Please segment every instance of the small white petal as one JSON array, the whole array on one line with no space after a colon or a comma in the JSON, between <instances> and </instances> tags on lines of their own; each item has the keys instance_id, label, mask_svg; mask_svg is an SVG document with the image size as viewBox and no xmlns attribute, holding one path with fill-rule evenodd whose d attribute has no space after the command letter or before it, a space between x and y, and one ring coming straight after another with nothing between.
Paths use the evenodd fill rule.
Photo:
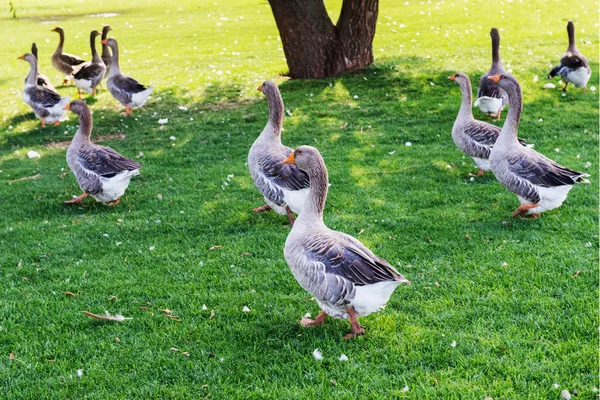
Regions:
<instances>
[{"instance_id":1,"label":"small white petal","mask_svg":"<svg viewBox=\"0 0 600 400\"><path fill-rule=\"evenodd\" d=\"M323 358L321 351L318 348L313 351L313 355L316 360L322 360Z\"/></svg>"},{"instance_id":2,"label":"small white petal","mask_svg":"<svg viewBox=\"0 0 600 400\"><path fill-rule=\"evenodd\" d=\"M595 92L596 91L596 87L594 86L590 86L590 91Z\"/></svg>"},{"instance_id":3,"label":"small white petal","mask_svg":"<svg viewBox=\"0 0 600 400\"><path fill-rule=\"evenodd\" d=\"M183 106L178 106L178 109L183 111L187 111L188 109L187 107Z\"/></svg>"},{"instance_id":4,"label":"small white petal","mask_svg":"<svg viewBox=\"0 0 600 400\"><path fill-rule=\"evenodd\" d=\"M77 371L77 375L80 377L84 376L83 375L83 369L78 369Z\"/></svg>"},{"instance_id":5,"label":"small white petal","mask_svg":"<svg viewBox=\"0 0 600 400\"><path fill-rule=\"evenodd\" d=\"M452 341L450 344L450 347L454 347L453 348L457 346L457 345L456 341Z\"/></svg>"},{"instance_id":6,"label":"small white petal","mask_svg":"<svg viewBox=\"0 0 600 400\"><path fill-rule=\"evenodd\" d=\"M340 361L348 361L348 358L345 354L341 354L339 358Z\"/></svg>"},{"instance_id":7,"label":"small white petal","mask_svg":"<svg viewBox=\"0 0 600 400\"><path fill-rule=\"evenodd\" d=\"M29 159L37 158L41 158L41 156L38 152L31 150L27 152L27 155Z\"/></svg>"},{"instance_id":8,"label":"small white petal","mask_svg":"<svg viewBox=\"0 0 600 400\"><path fill-rule=\"evenodd\" d=\"M149 251L154 251L155 250L155 246L150 246L149 249Z\"/></svg>"},{"instance_id":9,"label":"small white petal","mask_svg":"<svg viewBox=\"0 0 600 400\"><path fill-rule=\"evenodd\" d=\"M252 311L246 306L244 306L242 310L243 312L247 312L245 313Z\"/></svg>"},{"instance_id":10,"label":"small white petal","mask_svg":"<svg viewBox=\"0 0 600 400\"><path fill-rule=\"evenodd\" d=\"M560 386L558 383L554 383L553 386L553 388L557 389L561 387Z\"/></svg>"},{"instance_id":11,"label":"small white petal","mask_svg":"<svg viewBox=\"0 0 600 400\"><path fill-rule=\"evenodd\" d=\"M207 310L208 309L206 305L204 303L201 308L203 311Z\"/></svg>"},{"instance_id":12,"label":"small white petal","mask_svg":"<svg viewBox=\"0 0 600 400\"><path fill-rule=\"evenodd\" d=\"M561 398L565 400L571 400L571 396L570 392L566 389L561 391Z\"/></svg>"},{"instance_id":13,"label":"small white petal","mask_svg":"<svg viewBox=\"0 0 600 400\"><path fill-rule=\"evenodd\" d=\"M170 136L170 140L175 141L177 138L174 136Z\"/></svg>"},{"instance_id":14,"label":"small white petal","mask_svg":"<svg viewBox=\"0 0 600 400\"><path fill-rule=\"evenodd\" d=\"M354 95L353 97L354 99L358 99L358 95Z\"/></svg>"},{"instance_id":15,"label":"small white petal","mask_svg":"<svg viewBox=\"0 0 600 400\"><path fill-rule=\"evenodd\" d=\"M161 124L161 125L169 123L168 122L168 118L162 118L158 120L158 123Z\"/></svg>"},{"instance_id":16,"label":"small white petal","mask_svg":"<svg viewBox=\"0 0 600 400\"><path fill-rule=\"evenodd\" d=\"M406 386L400 391L403 392L407 392L409 391L409 387L407 386Z\"/></svg>"},{"instance_id":17,"label":"small white petal","mask_svg":"<svg viewBox=\"0 0 600 400\"><path fill-rule=\"evenodd\" d=\"M408 142L405 142L405 146L410 147L412 146L412 143L410 141L406 141Z\"/></svg>"},{"instance_id":18,"label":"small white petal","mask_svg":"<svg viewBox=\"0 0 600 400\"><path fill-rule=\"evenodd\" d=\"M543 85L543 88L546 89L552 89L556 88L556 85L555 85L551 83L547 83Z\"/></svg>"}]
</instances>

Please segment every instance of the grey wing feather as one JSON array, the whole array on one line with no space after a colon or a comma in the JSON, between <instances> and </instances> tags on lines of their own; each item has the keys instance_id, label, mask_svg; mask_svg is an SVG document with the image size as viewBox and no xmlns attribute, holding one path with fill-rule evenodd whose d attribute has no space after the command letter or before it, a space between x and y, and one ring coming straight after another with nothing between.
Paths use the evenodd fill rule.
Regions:
<instances>
[{"instance_id":1,"label":"grey wing feather","mask_svg":"<svg viewBox=\"0 0 600 400\"><path fill-rule=\"evenodd\" d=\"M78 57L74 55L67 53L63 52L60 56L62 61L72 66L76 66L85 63L86 61L81 59Z\"/></svg>"},{"instance_id":2,"label":"grey wing feather","mask_svg":"<svg viewBox=\"0 0 600 400\"><path fill-rule=\"evenodd\" d=\"M132 94L139 93L147 88L134 79L132 78L121 75L115 75L117 76L110 77L107 82L107 86L112 95L119 101L124 104L130 103L132 98Z\"/></svg>"},{"instance_id":3,"label":"grey wing feather","mask_svg":"<svg viewBox=\"0 0 600 400\"><path fill-rule=\"evenodd\" d=\"M99 146L93 146L93 147L80 151L78 158L79 163L86 169L104 177L111 177L123 171L131 171L140 168L140 164L121 155L109 147Z\"/></svg>"},{"instance_id":4,"label":"grey wing feather","mask_svg":"<svg viewBox=\"0 0 600 400\"><path fill-rule=\"evenodd\" d=\"M470 152L471 155L479 158L488 159L490 154L491 149L497 140L500 130L501 129L493 125L485 123L479 121L475 121L467 126L464 131L464 134L470 137L471 141L467 145L471 147Z\"/></svg>"},{"instance_id":5,"label":"grey wing feather","mask_svg":"<svg viewBox=\"0 0 600 400\"><path fill-rule=\"evenodd\" d=\"M481 78L479 84L477 96L478 98L482 97L501 98L503 105L508 104L508 96L506 92L501 88L497 85L487 79L488 75L486 72Z\"/></svg>"},{"instance_id":6,"label":"grey wing feather","mask_svg":"<svg viewBox=\"0 0 600 400\"><path fill-rule=\"evenodd\" d=\"M585 57L581 55L571 54L567 53L560 61L561 65L570 69L576 70L579 68L584 67L589 68L589 63Z\"/></svg>"},{"instance_id":7,"label":"grey wing feather","mask_svg":"<svg viewBox=\"0 0 600 400\"><path fill-rule=\"evenodd\" d=\"M524 157L522 155L508 156L509 170L514 174L522 178L535 185L543 187L553 187L567 185L573 185L583 174L561 166L555 162L545 157L538 153L534 153L538 156L534 158Z\"/></svg>"},{"instance_id":8,"label":"grey wing feather","mask_svg":"<svg viewBox=\"0 0 600 400\"><path fill-rule=\"evenodd\" d=\"M98 76L102 77L104 73L104 70L101 65L92 63L84 66L78 71L73 75L75 79L80 80L93 80L98 78Z\"/></svg>"},{"instance_id":9,"label":"grey wing feather","mask_svg":"<svg viewBox=\"0 0 600 400\"><path fill-rule=\"evenodd\" d=\"M323 264L327 273L339 276L359 286L385 281L401 280L402 277L397 270L386 261L376 256L357 240L350 236L339 232L325 232L315 234L307 239L303 245L307 257L312 260Z\"/></svg>"},{"instance_id":10,"label":"grey wing feather","mask_svg":"<svg viewBox=\"0 0 600 400\"><path fill-rule=\"evenodd\" d=\"M268 153L258 161L260 171L270 180L275 184L283 188L290 190L299 190L309 188L310 184L308 176L306 173L298 169L295 165L285 164L283 162L286 157L294 151L292 149L284 147L281 151Z\"/></svg>"}]
</instances>

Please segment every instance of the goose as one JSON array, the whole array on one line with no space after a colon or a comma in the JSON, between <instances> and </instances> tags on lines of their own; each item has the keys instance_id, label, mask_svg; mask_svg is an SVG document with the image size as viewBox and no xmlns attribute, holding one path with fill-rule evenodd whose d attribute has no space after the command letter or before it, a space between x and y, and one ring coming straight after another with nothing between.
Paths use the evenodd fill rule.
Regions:
<instances>
[{"instance_id":1,"label":"goose","mask_svg":"<svg viewBox=\"0 0 600 400\"><path fill-rule=\"evenodd\" d=\"M281 143L281 133L283 120L284 106L280 92L276 84L271 81L266 81L257 89L264 94L267 99L269 107L269 119L265 127L251 147L248 156L248 166L255 185L264 197L266 205L253 209L256 213L272 209L279 214L288 216L289 223L293 226L294 222L293 213L300 213L308 194L310 185L308 175L292 165L283 164L283 160L294 151Z\"/></svg>"},{"instance_id":2,"label":"goose","mask_svg":"<svg viewBox=\"0 0 600 400\"><path fill-rule=\"evenodd\" d=\"M47 123L53 123L57 125L64 119L66 112L63 107L68 104L70 100L69 96L62 97L56 92L38 85L37 80L38 70L36 57L32 53L27 53L17 58L29 62L30 66L30 71L25 83L25 88L23 94L23 99L32 109L36 117L40 119L42 123L42 128Z\"/></svg>"},{"instance_id":3,"label":"goose","mask_svg":"<svg viewBox=\"0 0 600 400\"><path fill-rule=\"evenodd\" d=\"M131 177L139 175L140 164L121 155L111 148L94 144L90 140L93 123L91 111L85 102L76 100L65 106L65 110L70 110L79 116L79 127L72 141L67 150L66 157L69 167L75 176L83 194L71 200L64 201L65 204L79 204L86 197L90 195L100 202L107 203L110 207L119 204L121 197L129 185Z\"/></svg>"},{"instance_id":4,"label":"goose","mask_svg":"<svg viewBox=\"0 0 600 400\"><path fill-rule=\"evenodd\" d=\"M101 57L106 67L106 71L105 75L106 79L109 76L111 64L111 54L108 45L102 42L102 52ZM107 25L103 27L101 40L103 41L107 38L108 32L113 29L108 25Z\"/></svg>"},{"instance_id":5,"label":"goose","mask_svg":"<svg viewBox=\"0 0 600 400\"><path fill-rule=\"evenodd\" d=\"M60 72L65 75L65 79L63 81L63 85L67 85L68 81L73 79L73 74L78 71L81 65L85 63L85 61L74 55L63 52L64 38L64 30L60 27L56 27L50 31L58 32L60 38L59 45L51 57L52 65Z\"/></svg>"},{"instance_id":6,"label":"goose","mask_svg":"<svg viewBox=\"0 0 600 400\"><path fill-rule=\"evenodd\" d=\"M591 69L588 60L577 50L575 42L575 29L573 21L568 21L567 28L569 42L566 53L560 60L560 64L552 69L548 75L548 79L552 79L555 75L560 75L565 84L565 86L559 90L566 91L569 83L573 83L575 87L579 88L583 87L586 94L587 90L587 83L591 76Z\"/></svg>"},{"instance_id":7,"label":"goose","mask_svg":"<svg viewBox=\"0 0 600 400\"><path fill-rule=\"evenodd\" d=\"M351 332L343 337L347 339L363 334L365 330L358 323L357 318L379 311L384 308L394 290L402 283L411 283L386 261L376 256L357 239L347 234L329 229L323 222L323 212L328 190L328 173L323 158L316 148L309 146L300 146L284 160L285 164L295 165L309 176L310 186L308 197L285 242L284 256L293 274L300 286L314 296L322 311L314 320L304 318L299 322L306 327L323 324L327 316L342 319L350 319Z\"/></svg>"},{"instance_id":8,"label":"goose","mask_svg":"<svg viewBox=\"0 0 600 400\"><path fill-rule=\"evenodd\" d=\"M501 185L516 194L520 202L520 206L512 214L513 218L530 214L533 219L538 218L542 212L559 207L564 201L575 183L590 183L584 178L589 175L566 168L532 149L520 145L517 139L518 127L522 109L522 95L521 88L516 78L509 74L500 74L488 77L490 81L495 82L507 92L511 106L500 134L490 154L489 160L492 171Z\"/></svg>"},{"instance_id":9,"label":"goose","mask_svg":"<svg viewBox=\"0 0 600 400\"><path fill-rule=\"evenodd\" d=\"M471 106L472 96L471 84L468 75L458 71L456 74L449 76L449 79L459 84L462 94L462 100L460 109L452 129L452 137L457 147L466 155L471 157L479 169L477 176L483 175L484 171L492 171L488 160L492 148L497 139L501 129L496 126L486 122L476 120L473 118ZM520 144L525 145L523 141L519 139ZM533 147L533 143L529 146Z\"/></svg>"},{"instance_id":10,"label":"goose","mask_svg":"<svg viewBox=\"0 0 600 400\"><path fill-rule=\"evenodd\" d=\"M55 88L52 84L47 76L43 74L38 71L37 78L37 84L41 87L42 87L46 88L55 92L57 92ZM35 57L37 61L38 69L39 71L39 66L38 49L36 43L32 43L31 49L31 53Z\"/></svg>"},{"instance_id":11,"label":"goose","mask_svg":"<svg viewBox=\"0 0 600 400\"><path fill-rule=\"evenodd\" d=\"M75 85L78 89L79 98L83 99L81 91L82 90L95 96L96 94L97 87L104 77L106 71L106 67L96 49L95 42L95 38L102 34L95 30L90 33L90 44L92 55L92 60L82 65L78 72L73 75Z\"/></svg>"},{"instance_id":12,"label":"goose","mask_svg":"<svg viewBox=\"0 0 600 400\"><path fill-rule=\"evenodd\" d=\"M102 44L107 44L111 49L112 54L111 63L111 70L107 82L107 87L112 96L124 105L126 109L126 115L130 116L132 108L140 107L144 105L155 86L145 87L133 78L122 75L119 67L118 54L118 45L116 40L111 38L102 40Z\"/></svg>"},{"instance_id":13,"label":"goose","mask_svg":"<svg viewBox=\"0 0 600 400\"><path fill-rule=\"evenodd\" d=\"M501 113L506 104L508 104L508 97L505 91L492 83L486 77L496 75L502 73L507 73L499 56L500 34L496 28L492 28L490 34L492 41L492 64L490 70L481 77L476 100L474 106L479 107L481 111L500 120Z\"/></svg>"}]
</instances>

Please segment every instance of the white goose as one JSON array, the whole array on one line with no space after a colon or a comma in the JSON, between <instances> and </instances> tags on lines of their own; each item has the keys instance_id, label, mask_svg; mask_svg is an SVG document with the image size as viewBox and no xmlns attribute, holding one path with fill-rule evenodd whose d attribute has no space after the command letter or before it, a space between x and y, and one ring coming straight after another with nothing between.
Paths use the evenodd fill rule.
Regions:
<instances>
[{"instance_id":1,"label":"white goose","mask_svg":"<svg viewBox=\"0 0 600 400\"><path fill-rule=\"evenodd\" d=\"M292 165L283 164L283 160L294 151L281 143L281 135L284 107L281 95L275 83L271 81L265 81L258 89L266 96L269 106L269 121L250 149L248 156L248 165L255 185L264 196L266 205L254 209L254 212L260 212L272 209L279 214L283 215L287 214L290 225L294 225L294 219L292 213L297 213L301 211L308 194L310 185L308 175Z\"/></svg>"},{"instance_id":2,"label":"white goose","mask_svg":"<svg viewBox=\"0 0 600 400\"><path fill-rule=\"evenodd\" d=\"M568 169L530 148L521 145L517 138L519 122L522 110L522 97L521 88L518 82L511 74L500 74L487 78L500 86L507 92L511 106L500 134L491 152L489 160L492 171L502 186L516 194L521 204L511 216L531 214L532 218L538 218L541 212L554 209L561 205L576 182L589 183L584 177L589 175Z\"/></svg>"},{"instance_id":3,"label":"white goose","mask_svg":"<svg viewBox=\"0 0 600 400\"><path fill-rule=\"evenodd\" d=\"M308 174L310 181L310 191L305 204L290 232L285 244L284 255L287 262L298 283L307 291L312 294L322 310L315 320L304 318L300 321L303 326L311 326L323 324L327 315L337 318L350 320L352 332L343 337L347 339L364 333L364 329L358 323L357 318L379 311L384 308L394 290L402 283L410 283L388 262L376 256L357 239L347 234L329 229L323 222L323 212L328 190L328 172L322 157L316 148L308 146L299 146L283 163L295 165Z\"/></svg>"}]
</instances>

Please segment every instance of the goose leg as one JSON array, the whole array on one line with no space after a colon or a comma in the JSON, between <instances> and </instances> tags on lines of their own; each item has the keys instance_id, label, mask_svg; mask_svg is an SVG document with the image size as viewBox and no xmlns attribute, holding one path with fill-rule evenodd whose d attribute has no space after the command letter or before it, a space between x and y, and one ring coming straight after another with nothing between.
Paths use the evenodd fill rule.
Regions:
<instances>
[{"instance_id":1,"label":"goose leg","mask_svg":"<svg viewBox=\"0 0 600 400\"><path fill-rule=\"evenodd\" d=\"M587 85L585 85L584 88L584 94L588 93L587 92Z\"/></svg>"},{"instance_id":2,"label":"goose leg","mask_svg":"<svg viewBox=\"0 0 600 400\"><path fill-rule=\"evenodd\" d=\"M68 80L66 79L64 79L62 85L62 86L66 86L68 84Z\"/></svg>"},{"instance_id":3,"label":"goose leg","mask_svg":"<svg viewBox=\"0 0 600 400\"><path fill-rule=\"evenodd\" d=\"M265 205L253 209L253 212L258 213L265 211L267 211L271 209L271 207L269 205L265 204Z\"/></svg>"},{"instance_id":4,"label":"goose leg","mask_svg":"<svg viewBox=\"0 0 600 400\"><path fill-rule=\"evenodd\" d=\"M81 92L81 90L82 89L78 88L78 95L81 101L82 100L84 99L84 98Z\"/></svg>"},{"instance_id":5,"label":"goose leg","mask_svg":"<svg viewBox=\"0 0 600 400\"><path fill-rule=\"evenodd\" d=\"M477 174L478 178L479 177L483 175L485 171L483 169L479 169L478 173Z\"/></svg>"},{"instance_id":6,"label":"goose leg","mask_svg":"<svg viewBox=\"0 0 600 400\"><path fill-rule=\"evenodd\" d=\"M349 315L350 319L351 328L352 332L342 337L346 340L350 339L363 334L365 333L363 327L358 324L357 317L355 311L353 307L348 307L346 310Z\"/></svg>"},{"instance_id":7,"label":"goose leg","mask_svg":"<svg viewBox=\"0 0 600 400\"><path fill-rule=\"evenodd\" d=\"M45 128L46 124L45 126L45 119L43 118L41 118L42 128Z\"/></svg>"},{"instance_id":8,"label":"goose leg","mask_svg":"<svg viewBox=\"0 0 600 400\"><path fill-rule=\"evenodd\" d=\"M285 208L288 218L288 219L290 226L293 226L295 221L293 214L289 206L286 206Z\"/></svg>"},{"instance_id":9,"label":"goose leg","mask_svg":"<svg viewBox=\"0 0 600 400\"><path fill-rule=\"evenodd\" d=\"M569 83L570 82L566 82L564 87L559 90L566 92L568 91L567 88L567 87Z\"/></svg>"},{"instance_id":10,"label":"goose leg","mask_svg":"<svg viewBox=\"0 0 600 400\"><path fill-rule=\"evenodd\" d=\"M497 117L496 120L499 121L501 117L501 114L502 108L500 108L497 113Z\"/></svg>"},{"instance_id":11,"label":"goose leg","mask_svg":"<svg viewBox=\"0 0 600 400\"><path fill-rule=\"evenodd\" d=\"M300 324L305 327L316 326L321 325L325 322L327 315L325 311L321 311L318 315L314 320L312 320L308 318L303 318L300 320Z\"/></svg>"},{"instance_id":12,"label":"goose leg","mask_svg":"<svg viewBox=\"0 0 600 400\"><path fill-rule=\"evenodd\" d=\"M88 195L85 191L84 193L77 197L71 200L65 201L64 200L64 204L77 204L81 203L82 200L88 196Z\"/></svg>"},{"instance_id":13,"label":"goose leg","mask_svg":"<svg viewBox=\"0 0 600 400\"><path fill-rule=\"evenodd\" d=\"M53 125L55 126L59 126L60 125L60 121L58 120L56 121L55 121Z\"/></svg>"},{"instance_id":14,"label":"goose leg","mask_svg":"<svg viewBox=\"0 0 600 400\"><path fill-rule=\"evenodd\" d=\"M96 87L94 87L92 92L92 96L95 97L97 92L97 91Z\"/></svg>"},{"instance_id":15,"label":"goose leg","mask_svg":"<svg viewBox=\"0 0 600 400\"><path fill-rule=\"evenodd\" d=\"M113 207L111 206L115 206L119 204L120 202L120 198L118 198L118 199L114 201L107 204L107 205Z\"/></svg>"},{"instance_id":16,"label":"goose leg","mask_svg":"<svg viewBox=\"0 0 600 400\"><path fill-rule=\"evenodd\" d=\"M522 204L513 212L512 217L515 218L519 215L523 217L529 209L537 207L541 204L537 203L534 203L536 204ZM537 215L536 217L532 218L533 219L539 217L539 214L532 214L532 216Z\"/></svg>"},{"instance_id":17,"label":"goose leg","mask_svg":"<svg viewBox=\"0 0 600 400\"><path fill-rule=\"evenodd\" d=\"M131 114L132 110L130 106L126 105L125 108L126 106L126 114L127 116L131 116Z\"/></svg>"}]
</instances>

